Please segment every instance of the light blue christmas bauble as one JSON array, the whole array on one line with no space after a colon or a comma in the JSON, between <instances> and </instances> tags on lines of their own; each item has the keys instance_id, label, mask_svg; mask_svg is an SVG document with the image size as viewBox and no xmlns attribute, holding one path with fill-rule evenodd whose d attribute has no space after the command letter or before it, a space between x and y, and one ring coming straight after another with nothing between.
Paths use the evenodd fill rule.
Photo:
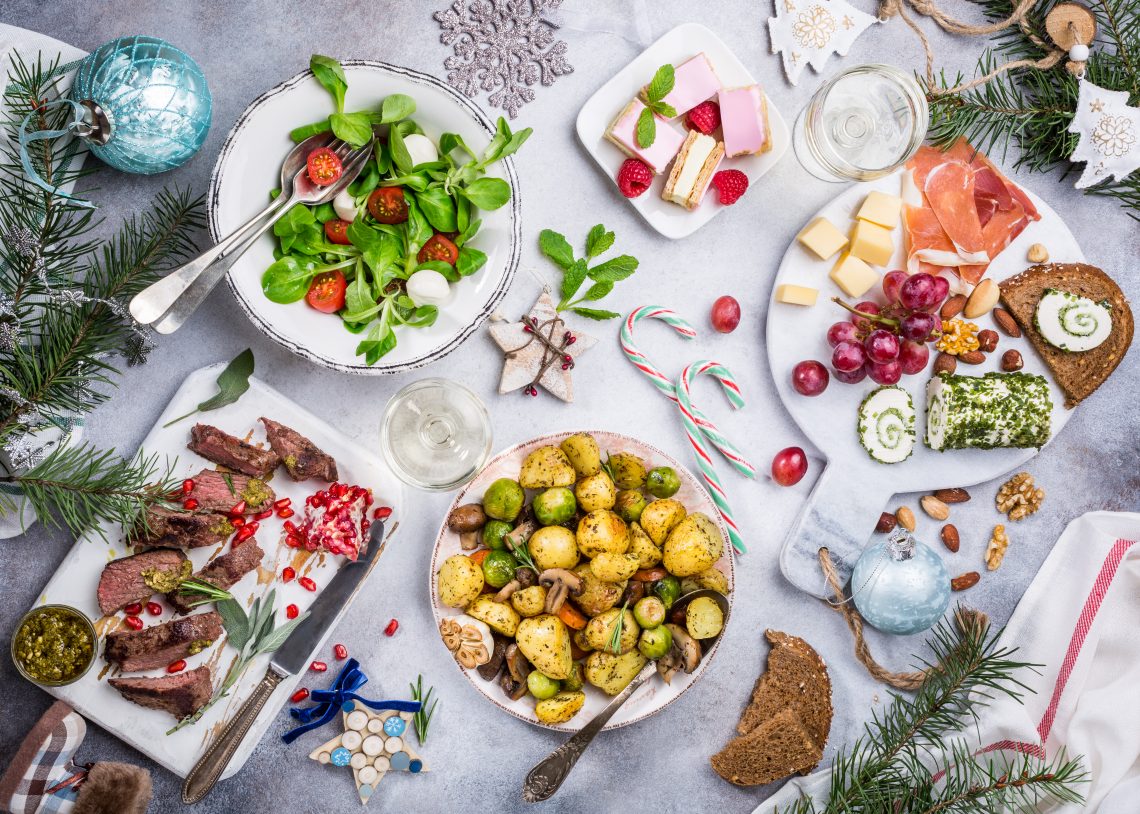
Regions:
<instances>
[{"instance_id":1,"label":"light blue christmas bauble","mask_svg":"<svg viewBox=\"0 0 1140 814\"><path fill-rule=\"evenodd\" d=\"M92 52L78 66L70 95L92 112L96 132L86 138L90 151L105 163L122 171L140 174L154 174L178 167L196 153L205 140L211 122L212 99L204 74L191 57L162 39L144 36L128 36L111 41Z\"/></svg>"},{"instance_id":2,"label":"light blue christmas bauble","mask_svg":"<svg viewBox=\"0 0 1140 814\"><path fill-rule=\"evenodd\" d=\"M950 602L950 579L940 556L929 547L917 541L905 531L900 531L888 539L871 545L861 555L852 572L850 588L856 608L867 622L879 630L894 634L912 634L929 629L943 616Z\"/></svg>"}]
</instances>

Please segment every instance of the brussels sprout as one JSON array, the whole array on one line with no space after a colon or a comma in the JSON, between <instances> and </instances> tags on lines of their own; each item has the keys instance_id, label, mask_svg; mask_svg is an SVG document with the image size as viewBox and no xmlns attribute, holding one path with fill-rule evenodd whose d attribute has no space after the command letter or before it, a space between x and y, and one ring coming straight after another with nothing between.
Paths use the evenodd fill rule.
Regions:
<instances>
[{"instance_id":1,"label":"brussels sprout","mask_svg":"<svg viewBox=\"0 0 1140 814\"><path fill-rule=\"evenodd\" d=\"M634 454L622 452L608 457L607 463L615 484L620 489L638 489L645 485L647 472L644 462Z\"/></svg>"},{"instance_id":2,"label":"brussels sprout","mask_svg":"<svg viewBox=\"0 0 1140 814\"><path fill-rule=\"evenodd\" d=\"M577 509L577 504L574 494L569 488L561 487L548 489L538 494L532 502L532 509L538 522L544 526L559 525L568 521L573 517Z\"/></svg>"},{"instance_id":3,"label":"brussels sprout","mask_svg":"<svg viewBox=\"0 0 1140 814\"><path fill-rule=\"evenodd\" d=\"M646 489L657 498L670 498L680 489L680 479L673 467L663 466L650 470L646 478Z\"/></svg>"},{"instance_id":4,"label":"brussels sprout","mask_svg":"<svg viewBox=\"0 0 1140 814\"><path fill-rule=\"evenodd\" d=\"M516 560L510 553L500 550L493 550L484 559L482 565L485 582L495 588L501 588L514 578L514 572L518 564Z\"/></svg>"},{"instance_id":5,"label":"brussels sprout","mask_svg":"<svg viewBox=\"0 0 1140 814\"><path fill-rule=\"evenodd\" d=\"M504 521L514 521L522 509L525 497L525 493L517 481L506 478L500 478L492 483L484 493L483 502L484 512L491 518Z\"/></svg>"},{"instance_id":6,"label":"brussels sprout","mask_svg":"<svg viewBox=\"0 0 1140 814\"><path fill-rule=\"evenodd\" d=\"M642 630L638 644L638 648L642 655L649 659L660 659L668 653L672 645L672 633L665 625L659 626Z\"/></svg>"},{"instance_id":7,"label":"brussels sprout","mask_svg":"<svg viewBox=\"0 0 1140 814\"><path fill-rule=\"evenodd\" d=\"M503 538L504 536L512 531L512 527L509 523L499 520L490 520L484 526L482 532L482 542L487 548L499 550L504 550L508 548Z\"/></svg>"},{"instance_id":8,"label":"brussels sprout","mask_svg":"<svg viewBox=\"0 0 1140 814\"><path fill-rule=\"evenodd\" d=\"M653 628L661 625L665 622L666 607L662 599L656 596L646 596L637 602L633 610L636 621L643 628Z\"/></svg>"},{"instance_id":9,"label":"brussels sprout","mask_svg":"<svg viewBox=\"0 0 1140 814\"><path fill-rule=\"evenodd\" d=\"M537 670L532 670L527 677L527 687L530 694L539 700L543 700L551 698L560 691L560 682L549 677Z\"/></svg>"},{"instance_id":10,"label":"brussels sprout","mask_svg":"<svg viewBox=\"0 0 1140 814\"><path fill-rule=\"evenodd\" d=\"M562 689L572 691L581 690L585 682L583 665L581 663L575 662L568 677L561 682Z\"/></svg>"},{"instance_id":11,"label":"brussels sprout","mask_svg":"<svg viewBox=\"0 0 1140 814\"><path fill-rule=\"evenodd\" d=\"M680 582L676 577L669 575L654 583L652 587L652 593L660 599L664 605L667 611L681 594Z\"/></svg>"},{"instance_id":12,"label":"brussels sprout","mask_svg":"<svg viewBox=\"0 0 1140 814\"><path fill-rule=\"evenodd\" d=\"M618 492L613 510L628 523L638 522L646 505L645 497L640 491L631 489Z\"/></svg>"}]
</instances>

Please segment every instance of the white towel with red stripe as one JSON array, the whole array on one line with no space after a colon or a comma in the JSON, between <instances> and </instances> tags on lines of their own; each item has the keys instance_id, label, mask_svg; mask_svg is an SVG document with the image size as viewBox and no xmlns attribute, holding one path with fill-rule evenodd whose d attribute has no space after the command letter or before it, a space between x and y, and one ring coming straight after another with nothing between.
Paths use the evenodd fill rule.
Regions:
<instances>
[{"instance_id":1,"label":"white towel with red stripe","mask_svg":"<svg viewBox=\"0 0 1140 814\"><path fill-rule=\"evenodd\" d=\"M981 711L978 730L964 735L978 751L1028 753L1054 759L1063 749L1070 757L1081 755L1090 780L1081 789L1086 802L1038 808L1051 814L1135 814L1140 811L1140 513L1093 512L1070 522L1019 604L1001 637L1001 645L1018 648L1015 659L1044 665L1039 676L1023 670L1018 677L1036 692L1019 702L1004 697ZM792 781L755 810L764 813L788 806L803 793L824 799L831 773L826 770Z\"/></svg>"}]
</instances>

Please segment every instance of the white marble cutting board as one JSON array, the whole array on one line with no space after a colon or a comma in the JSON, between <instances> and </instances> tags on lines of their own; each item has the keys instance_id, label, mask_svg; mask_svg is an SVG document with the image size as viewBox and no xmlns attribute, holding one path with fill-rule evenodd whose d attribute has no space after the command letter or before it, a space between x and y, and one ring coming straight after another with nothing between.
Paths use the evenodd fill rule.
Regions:
<instances>
[{"instance_id":1,"label":"white marble cutting board","mask_svg":"<svg viewBox=\"0 0 1140 814\"><path fill-rule=\"evenodd\" d=\"M818 549L827 546L842 579L846 580L883 510L893 510L892 496L898 493L971 486L1016 469L1038 453L1036 449L955 450L940 453L924 446L926 389L936 352L931 345L931 361L926 372L902 378L899 383L911 394L916 411L916 443L913 455L901 464L883 465L870 458L859 442L856 430L858 404L876 385L869 377L852 386L832 378L825 392L812 398L798 394L791 386L791 370L801 360L816 359L829 368L832 350L825 339L828 327L848 314L829 298L839 296L851 303L864 299L883 299L878 286L861 298L849 298L827 277L837 257L823 262L794 240L783 257L774 283L766 330L768 356L778 394L796 423L828 462L782 547L781 568L786 578L804 591L823 598L828 593L818 560ZM1081 248L1061 217L1038 197L1023 187L1042 217L1030 225L992 262L986 275L998 282L1027 268L1026 251L1033 242L1046 245L1052 262L1084 262ZM1056 437L1071 413L1064 406L1064 396L1026 338L1009 338L999 331L999 345L981 366L958 365L958 374L977 375L1000 370L1001 352L1014 347L1022 353L1025 372L1043 375L1049 381L1052 400L1051 437ZM846 233L867 193L873 190L900 195L901 171L876 181L850 185L810 219L822 215ZM775 288L787 282L820 289L816 305L806 308L774 301ZM895 253L886 270L904 267L902 225L894 229ZM972 320L982 329L997 329L991 315Z\"/></svg>"},{"instance_id":2,"label":"white marble cutting board","mask_svg":"<svg viewBox=\"0 0 1140 814\"><path fill-rule=\"evenodd\" d=\"M106 540L92 532L77 541L39 597L37 604L59 603L74 606L92 618L100 635L99 656L89 672L74 684L45 690L180 777L185 777L208 745L264 675L270 655L256 658L227 698L217 703L195 724L170 735L164 734L177 722L169 713L142 708L126 700L105 681L116 674L101 657L104 633L125 627L122 613L101 620L95 591L105 563L131 553L119 525L105 526ZM186 413L216 392L215 380L225 364L217 364L194 371L185 380L141 445L142 451L176 462L174 472L179 479L214 465L187 449L190 428L199 420L241 437L252 431L251 443L264 442L264 431L257 419L263 415L296 429L336 459L340 481L372 487L377 505L392 506L385 543L397 529L405 502L403 486L380 458L254 377L250 379L250 388L235 404L187 418L165 429L162 424ZM294 581L284 585L278 577L285 565L293 565L299 577L307 575L323 588L344 560L320 552L309 557L281 543L283 521L275 516L262 521L255 538L266 553L260 567L229 590L246 606L272 588L277 588L277 624L285 621L285 606L293 602L303 611L319 593L306 591ZM254 722L223 777L229 777L241 768L298 683L312 684L313 673L283 680ZM303 515L304 499L325 484L316 480L294 484L280 467L270 482L278 497L291 497L297 520ZM207 662L212 667L215 688L219 685L237 652L223 641L188 659L188 670ZM196 570L226 547L221 545L186 551ZM313 656L329 663L331 678L338 664L327 650L327 636ZM141 615L148 626L173 618L166 603L162 617ZM131 675L163 675L160 669ZM316 686L324 686L330 678L323 678Z\"/></svg>"}]
</instances>

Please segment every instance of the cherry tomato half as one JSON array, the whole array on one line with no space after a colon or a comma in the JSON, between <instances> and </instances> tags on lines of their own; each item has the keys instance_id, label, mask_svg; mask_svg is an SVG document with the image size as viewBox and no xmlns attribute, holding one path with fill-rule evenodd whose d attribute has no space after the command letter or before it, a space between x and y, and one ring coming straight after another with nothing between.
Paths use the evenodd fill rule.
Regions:
<instances>
[{"instance_id":1,"label":"cherry tomato half","mask_svg":"<svg viewBox=\"0 0 1140 814\"><path fill-rule=\"evenodd\" d=\"M408 218L408 208L402 187L381 187L373 191L369 197L367 204L368 210L378 222L391 225L406 222Z\"/></svg>"},{"instance_id":2,"label":"cherry tomato half","mask_svg":"<svg viewBox=\"0 0 1140 814\"><path fill-rule=\"evenodd\" d=\"M436 233L426 242L417 255L418 262L423 263L431 261L441 261L453 265L457 262L458 254L458 249L452 241L442 234Z\"/></svg>"},{"instance_id":3,"label":"cherry tomato half","mask_svg":"<svg viewBox=\"0 0 1140 814\"><path fill-rule=\"evenodd\" d=\"M323 225L324 231L327 238L331 243L343 245L349 245L351 242L347 235L347 229L350 225L348 221L337 219L327 221Z\"/></svg>"},{"instance_id":4,"label":"cherry tomato half","mask_svg":"<svg viewBox=\"0 0 1140 814\"><path fill-rule=\"evenodd\" d=\"M309 305L316 310L325 313L334 313L344 307L347 282L343 273L339 270L318 274L313 280L306 295L306 300Z\"/></svg>"},{"instance_id":5,"label":"cherry tomato half","mask_svg":"<svg viewBox=\"0 0 1140 814\"><path fill-rule=\"evenodd\" d=\"M314 150L309 153L306 160L308 176L313 183L321 186L325 186L333 183L340 178L343 171L343 166L341 160L331 149L321 147Z\"/></svg>"}]
</instances>

